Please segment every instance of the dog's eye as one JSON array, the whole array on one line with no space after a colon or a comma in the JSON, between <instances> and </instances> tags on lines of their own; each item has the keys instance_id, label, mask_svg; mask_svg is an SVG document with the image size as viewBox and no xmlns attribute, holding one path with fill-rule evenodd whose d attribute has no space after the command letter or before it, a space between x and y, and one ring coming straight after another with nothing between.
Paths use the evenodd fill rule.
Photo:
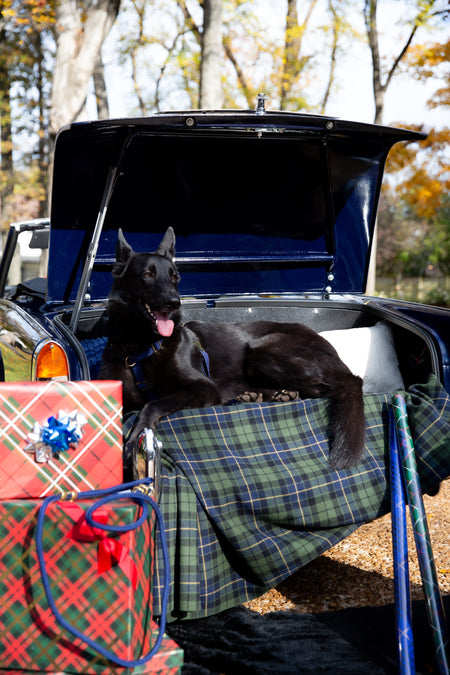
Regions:
<instances>
[{"instance_id":1,"label":"dog's eye","mask_svg":"<svg viewBox=\"0 0 450 675\"><path fill-rule=\"evenodd\" d=\"M172 269L169 271L169 275L172 281L177 282L180 280L180 276L176 270Z\"/></svg>"},{"instance_id":2,"label":"dog's eye","mask_svg":"<svg viewBox=\"0 0 450 675\"><path fill-rule=\"evenodd\" d=\"M155 276L155 270L153 269L148 269L150 270L145 270L140 276L145 279L150 278L154 278Z\"/></svg>"}]
</instances>

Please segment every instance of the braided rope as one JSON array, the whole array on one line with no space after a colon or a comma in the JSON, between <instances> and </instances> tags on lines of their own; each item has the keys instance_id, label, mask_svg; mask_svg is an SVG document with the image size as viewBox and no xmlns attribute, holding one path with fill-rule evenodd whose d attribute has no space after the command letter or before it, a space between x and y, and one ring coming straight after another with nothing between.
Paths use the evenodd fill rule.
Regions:
<instances>
[{"instance_id":1,"label":"braided rope","mask_svg":"<svg viewBox=\"0 0 450 675\"><path fill-rule=\"evenodd\" d=\"M127 532L139 528L147 518L149 505L154 510L159 526L165 571L164 588L159 625L159 633L154 645L148 654L138 659L132 660L122 659L101 645L84 634L68 622L57 609L50 586L43 549L43 530L45 515L50 503L63 500L66 495L54 495L46 498L43 502L39 511L36 529L36 544L40 571L45 592L49 606L59 624L73 635L81 640L107 659L120 666L133 668L147 663L159 649L164 635L170 578L169 573L169 559L161 512L155 501L140 488L149 484L152 479L147 478L141 480L102 490L95 490L83 492L76 495L77 500L101 498L86 511L86 520L90 526L110 532ZM133 523L114 526L98 522L94 518L95 511L104 504L124 499L131 499L142 507L142 512L139 518ZM67 499L73 500L73 493L67 493Z\"/></svg>"}]
</instances>

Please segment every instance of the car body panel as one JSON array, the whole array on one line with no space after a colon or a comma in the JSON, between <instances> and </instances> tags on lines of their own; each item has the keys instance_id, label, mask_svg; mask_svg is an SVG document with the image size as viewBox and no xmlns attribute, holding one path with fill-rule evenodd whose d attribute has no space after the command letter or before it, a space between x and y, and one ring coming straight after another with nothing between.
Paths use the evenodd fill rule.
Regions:
<instances>
[{"instance_id":1,"label":"car body panel","mask_svg":"<svg viewBox=\"0 0 450 675\"><path fill-rule=\"evenodd\" d=\"M50 335L42 325L15 303L9 300L2 300L0 304L0 350L2 354L5 381L26 381L32 379L32 362L37 346L43 341L49 339Z\"/></svg>"}]
</instances>

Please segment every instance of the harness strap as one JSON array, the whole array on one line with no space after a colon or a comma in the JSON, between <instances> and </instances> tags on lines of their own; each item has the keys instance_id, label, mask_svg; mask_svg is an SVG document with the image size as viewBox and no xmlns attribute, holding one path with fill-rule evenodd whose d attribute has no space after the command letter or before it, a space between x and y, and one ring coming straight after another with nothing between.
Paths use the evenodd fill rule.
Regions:
<instances>
[{"instance_id":1,"label":"harness strap","mask_svg":"<svg viewBox=\"0 0 450 675\"><path fill-rule=\"evenodd\" d=\"M159 340L147 349L129 356L125 360L125 364L132 370L137 388L145 397L150 402L155 400L159 397L157 391L149 386L145 379L142 367L142 361L152 355L163 349L163 341ZM202 357L202 372L210 379L210 362L208 353L203 348L199 340L197 338L194 343L195 347L200 353Z\"/></svg>"},{"instance_id":2,"label":"harness strap","mask_svg":"<svg viewBox=\"0 0 450 675\"><path fill-rule=\"evenodd\" d=\"M158 396L156 391L150 387L146 381L142 368L142 361L151 355L156 353L162 349L162 340L159 340L147 349L127 357L125 361L126 365L132 369L136 385L138 389L145 397L149 402L155 400Z\"/></svg>"},{"instance_id":3,"label":"harness strap","mask_svg":"<svg viewBox=\"0 0 450 675\"><path fill-rule=\"evenodd\" d=\"M202 364L202 370L204 374L205 375L209 378L211 377L210 374L210 364L209 357L208 353L204 350L199 340L195 340L195 346L201 354L203 363Z\"/></svg>"}]
</instances>

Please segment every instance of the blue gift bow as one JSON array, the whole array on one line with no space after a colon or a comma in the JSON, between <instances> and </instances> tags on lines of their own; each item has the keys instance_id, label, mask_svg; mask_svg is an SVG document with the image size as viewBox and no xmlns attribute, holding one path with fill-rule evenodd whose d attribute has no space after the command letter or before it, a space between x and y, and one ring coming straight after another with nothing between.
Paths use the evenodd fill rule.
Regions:
<instances>
[{"instance_id":1,"label":"blue gift bow","mask_svg":"<svg viewBox=\"0 0 450 675\"><path fill-rule=\"evenodd\" d=\"M33 428L33 432L29 434L29 443L25 448L25 452L36 452L37 461L45 461L49 459L50 455L58 457L59 453L68 450L71 445L75 447L81 439L83 433L82 428L87 421L86 418L75 410L69 414L59 411L57 419L55 416L50 416L44 426L36 422ZM45 456L39 460L38 453L42 453ZM46 449L50 451L46 453Z\"/></svg>"},{"instance_id":2,"label":"blue gift bow","mask_svg":"<svg viewBox=\"0 0 450 675\"><path fill-rule=\"evenodd\" d=\"M65 423L52 416L48 418L46 425L41 430L41 442L50 447L53 454L69 450L70 445L78 442L81 438L82 432L78 424L74 424L70 419Z\"/></svg>"}]
</instances>

